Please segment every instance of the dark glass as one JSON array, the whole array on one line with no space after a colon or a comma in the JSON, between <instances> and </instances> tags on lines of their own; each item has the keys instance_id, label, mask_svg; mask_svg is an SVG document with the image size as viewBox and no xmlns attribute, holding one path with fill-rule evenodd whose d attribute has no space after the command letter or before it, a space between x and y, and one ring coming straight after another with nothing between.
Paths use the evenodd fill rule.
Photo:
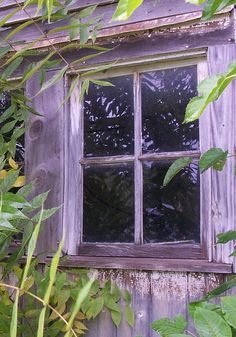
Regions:
<instances>
[{"instance_id":1,"label":"dark glass","mask_svg":"<svg viewBox=\"0 0 236 337\"><path fill-rule=\"evenodd\" d=\"M118 165L88 166L84 168L84 208L83 231L83 242L133 242L134 238L134 170L133 165L120 164Z\"/></svg>"},{"instance_id":2,"label":"dark glass","mask_svg":"<svg viewBox=\"0 0 236 337\"><path fill-rule=\"evenodd\" d=\"M197 150L199 143L199 138L198 121L186 124L182 124L184 117L186 107L191 98L197 95L197 66L188 66L184 67L157 71L149 72L141 74L142 108L142 117L143 127L142 131L143 145L143 152L148 153L160 151L162 152L192 150Z\"/></svg>"},{"instance_id":3,"label":"dark glass","mask_svg":"<svg viewBox=\"0 0 236 337\"><path fill-rule=\"evenodd\" d=\"M23 135L17 139L16 145L16 149L15 158L14 158L17 162L22 163L24 162L25 144L24 139L24 135ZM10 107L11 103L11 97L9 93L8 92L4 92L0 94L0 117L3 115L6 110ZM4 134L4 138L6 142L11 139L12 132L11 132ZM0 123L0 128L6 123L10 122L11 121L15 119L13 118L9 118ZM19 125L20 127L21 122L17 122L15 126L16 129Z\"/></svg>"},{"instance_id":4,"label":"dark glass","mask_svg":"<svg viewBox=\"0 0 236 337\"><path fill-rule=\"evenodd\" d=\"M133 95L133 80L132 76L123 76L107 79L105 79L115 86L102 86L90 83L89 92L84 99L84 157L100 156L123 155L133 154L134 150L134 118Z\"/></svg>"},{"instance_id":5,"label":"dark glass","mask_svg":"<svg viewBox=\"0 0 236 337\"><path fill-rule=\"evenodd\" d=\"M163 162L144 162L144 195L143 199L144 205L144 243L165 242L182 241L198 243L200 239L200 207L199 178L198 163L191 164L180 172L165 188L162 187L163 181L168 168L172 162L167 161Z\"/></svg>"}]
</instances>

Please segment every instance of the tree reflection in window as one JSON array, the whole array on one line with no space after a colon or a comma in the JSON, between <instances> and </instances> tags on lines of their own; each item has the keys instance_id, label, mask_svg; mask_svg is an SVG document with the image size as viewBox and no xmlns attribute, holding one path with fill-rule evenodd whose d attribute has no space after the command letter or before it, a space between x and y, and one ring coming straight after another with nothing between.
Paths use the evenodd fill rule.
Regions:
<instances>
[{"instance_id":1,"label":"tree reflection in window","mask_svg":"<svg viewBox=\"0 0 236 337\"><path fill-rule=\"evenodd\" d=\"M180 173L166 188L162 188L163 179L168 168L172 161L171 152L180 151L179 156L184 156L186 151L198 151L199 145L199 133L198 122L187 124L182 124L186 107L190 99L197 94L197 65L146 72L142 72L135 77L138 81L134 81L134 74L106 79L115 85L112 87L102 87L92 83L87 94L84 99L84 156L88 161L93 157L101 157L109 160L111 164L105 165L95 159L93 164L84 167L84 205L83 242L133 242L135 226L143 231L143 243L173 242L178 241L196 243L200 242L200 223L199 176L197 163L192 164ZM143 200L143 219L134 216L134 198L139 198L137 205L141 205ZM145 158L145 163L139 155L163 153L162 159ZM142 181L137 181L137 167L132 161L142 163ZM142 120L142 133L139 127L135 129L134 114L138 120ZM114 166L111 156L118 155L121 163ZM134 146L142 143L142 148L139 154L134 153ZM132 162L127 165L127 155L133 155L135 159L128 159ZM140 91L136 88L140 84ZM139 186L135 193L135 186Z\"/></svg>"},{"instance_id":2,"label":"tree reflection in window","mask_svg":"<svg viewBox=\"0 0 236 337\"><path fill-rule=\"evenodd\" d=\"M134 118L133 95L133 81L132 76L122 76L113 78L107 80L115 86L108 87L101 86L91 83L89 89L89 94L85 96L84 101L84 153L86 157L97 156L103 156L120 155L133 154L134 150Z\"/></svg>"},{"instance_id":3,"label":"tree reflection in window","mask_svg":"<svg viewBox=\"0 0 236 337\"><path fill-rule=\"evenodd\" d=\"M176 151L197 150L199 139L198 132L198 121L193 123L183 124L184 115L187 104L191 98L197 95L197 66L184 67L143 73L141 77L142 107L142 114L143 128L142 132L143 144L143 153L154 152L163 152Z\"/></svg>"}]
</instances>

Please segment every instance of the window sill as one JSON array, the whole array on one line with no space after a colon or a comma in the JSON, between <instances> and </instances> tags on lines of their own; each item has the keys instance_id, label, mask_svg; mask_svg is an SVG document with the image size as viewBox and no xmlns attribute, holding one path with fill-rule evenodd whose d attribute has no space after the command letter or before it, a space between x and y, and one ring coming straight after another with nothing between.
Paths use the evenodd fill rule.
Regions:
<instances>
[{"instance_id":1,"label":"window sill","mask_svg":"<svg viewBox=\"0 0 236 337\"><path fill-rule=\"evenodd\" d=\"M99 257L77 256L70 256L60 264L63 267L69 268L82 267L101 269L130 269L150 271L163 271L170 272L168 271L181 272L192 272L211 273L228 274L232 273L232 264L210 262L203 260L172 259L137 258L115 257Z\"/></svg>"}]
</instances>

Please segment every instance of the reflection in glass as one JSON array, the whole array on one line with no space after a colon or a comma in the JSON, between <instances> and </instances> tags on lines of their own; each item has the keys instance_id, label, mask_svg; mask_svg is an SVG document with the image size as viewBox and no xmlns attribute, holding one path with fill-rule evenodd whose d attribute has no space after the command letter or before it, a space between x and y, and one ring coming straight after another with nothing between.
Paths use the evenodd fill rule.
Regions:
<instances>
[{"instance_id":1,"label":"reflection in glass","mask_svg":"<svg viewBox=\"0 0 236 337\"><path fill-rule=\"evenodd\" d=\"M190 99L197 95L197 66L187 66L185 67L149 72L141 74L142 113L143 127L142 133L143 143L143 153L159 151L175 151L194 150L198 148L198 142L199 138L198 129L198 122L185 124L182 124L186 107Z\"/></svg>"},{"instance_id":2,"label":"reflection in glass","mask_svg":"<svg viewBox=\"0 0 236 337\"><path fill-rule=\"evenodd\" d=\"M133 165L119 164L121 165L86 166L84 169L84 217L83 221L84 225L83 232L83 242L132 242L134 238L134 180Z\"/></svg>"},{"instance_id":3,"label":"reflection in glass","mask_svg":"<svg viewBox=\"0 0 236 337\"><path fill-rule=\"evenodd\" d=\"M24 143L24 135L23 135L17 139L16 146L15 160L20 163L23 163L24 161L25 146ZM9 93L5 91L0 94L0 119L4 114L4 113L11 105L11 97ZM13 120L14 120L14 118L10 119L9 118L5 119L5 117L2 122L0 120L0 128L5 124ZM5 134L4 135L5 141L7 141L11 139L11 136L12 132L10 132ZM17 122L15 126L15 128L16 128L21 125L21 122Z\"/></svg>"},{"instance_id":4,"label":"reflection in glass","mask_svg":"<svg viewBox=\"0 0 236 337\"><path fill-rule=\"evenodd\" d=\"M165 188L162 188L164 177L171 162L167 161L164 162L144 162L144 194L143 198L144 206L144 243L164 242L179 241L194 242L198 243L200 238L200 222L199 179L198 164L194 163L180 172Z\"/></svg>"},{"instance_id":5,"label":"reflection in glass","mask_svg":"<svg viewBox=\"0 0 236 337\"><path fill-rule=\"evenodd\" d=\"M134 148L134 119L133 115L134 111L133 104L133 77L127 75L108 79L105 79L115 86L100 86L96 84L90 83L89 92L84 99L84 157L98 156L121 155L133 154Z\"/></svg>"}]
</instances>

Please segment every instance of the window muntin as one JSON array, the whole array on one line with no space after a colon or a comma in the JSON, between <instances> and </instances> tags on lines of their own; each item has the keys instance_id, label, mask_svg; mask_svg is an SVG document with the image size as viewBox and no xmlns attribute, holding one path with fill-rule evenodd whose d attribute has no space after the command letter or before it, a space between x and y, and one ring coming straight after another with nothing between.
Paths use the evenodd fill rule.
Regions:
<instances>
[{"instance_id":1,"label":"window muntin","mask_svg":"<svg viewBox=\"0 0 236 337\"><path fill-rule=\"evenodd\" d=\"M170 223L153 230L152 217L158 207L147 205L148 197L146 201L147 186L146 177L147 167L153 167L153 172L156 166L162 167L160 175L164 176L164 167L168 161L169 165L174 158L189 155L196 158L200 155L198 148L199 144L198 123L182 125L186 105L191 98L197 94L197 65L192 63L191 65L176 67L176 65L168 69L160 70L143 71L137 72L137 68L131 75L116 76L112 78L108 76L108 81L122 83L122 78L133 77L134 125L134 152L124 153L117 151L115 155L112 151L107 155L87 157L86 148L80 162L85 172L86 165L93 166L107 165L107 167L115 163L119 166L132 162L134 166L134 229L134 243L139 245L151 243L176 243L194 244L200 242L199 181L198 169L196 163L187 168L175 179L175 187L181 185L183 181L187 181L189 185L186 194L193 202L186 217L183 210L176 215L172 208L176 209L188 204L182 199L178 206L174 206L163 201L159 202L163 211L162 218L166 217L164 212L169 209L169 219L175 219L174 223ZM91 242L95 244L101 242L108 243L117 242L124 243L133 241L119 239L115 240L106 239L106 235L101 234L99 239L94 240L88 239L86 226L85 214L82 233L82 242L87 243ZM159 134L169 133L169 137L165 136L166 140L153 134L151 145L160 143L159 146L148 147L145 143L147 138L148 128L158 126L159 119L160 130ZM167 193L161 187L162 180L154 177L149 189L151 195L156 186L160 188L159 195ZM152 108L159 99L161 90L163 104L159 101L160 109L156 111ZM168 96L168 90L165 86L170 84L172 88L172 101ZM90 92L85 98L85 113L88 106ZM102 226L98 219L95 219L94 229L96 231L98 226ZM145 83L151 78L153 90ZM170 117L169 122L165 124L165 114ZM125 125L131 134L132 125ZM151 109L157 120L156 124L151 114ZM172 188L170 184L167 188L170 196ZM103 228L103 233L109 231L109 226ZM84 128L86 131L86 116L84 116ZM181 82L179 86L174 85L177 81ZM132 228L131 221L127 228ZM166 234L167 227L169 232L173 234ZM94 96L94 89L90 94ZM90 213L94 209L91 205ZM110 87L105 87L108 92ZM115 94L114 87L111 88ZM153 207L153 212L149 209ZM155 238L150 237L154 234Z\"/></svg>"}]
</instances>

